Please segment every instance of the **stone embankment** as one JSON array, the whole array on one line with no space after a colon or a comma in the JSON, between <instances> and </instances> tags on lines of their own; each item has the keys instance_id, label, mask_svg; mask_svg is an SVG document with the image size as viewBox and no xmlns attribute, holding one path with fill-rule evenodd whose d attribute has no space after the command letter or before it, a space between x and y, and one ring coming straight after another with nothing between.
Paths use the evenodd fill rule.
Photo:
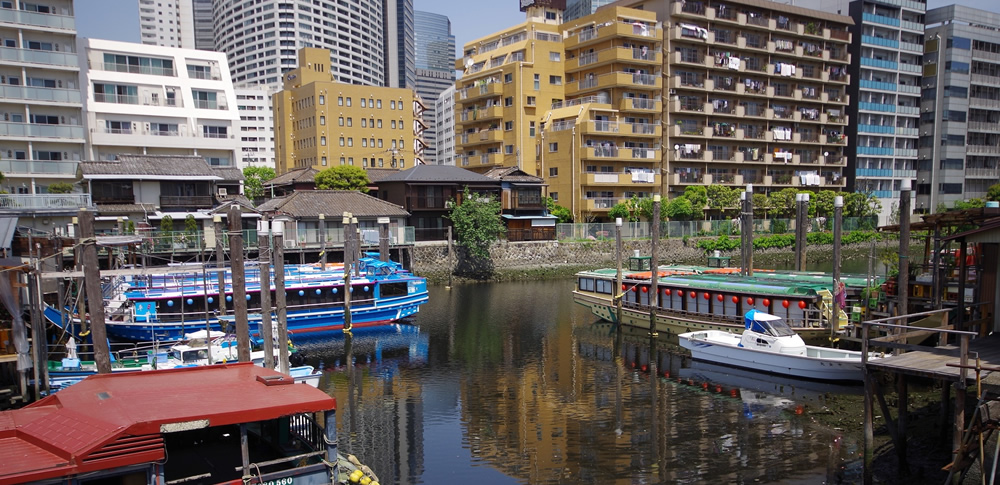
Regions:
<instances>
[{"instance_id":1,"label":"stone embankment","mask_svg":"<svg viewBox=\"0 0 1000 485\"><path fill-rule=\"evenodd\" d=\"M449 263L448 247L446 242L419 243L412 249L412 272L427 278L431 284L445 284L449 282L449 268L453 266L452 282L471 282L532 280L570 276L579 270L615 266L615 240L595 240L579 242L544 241L540 242L498 242L490 248L491 260L475 264L466 259L464 248L455 245L453 262ZM707 262L705 251L697 247L698 238L681 239L672 238L659 240L657 251L659 264L684 264L703 265ZM772 249L755 252L755 267L792 266L794 257L792 248ZM842 261L861 259L867 262L871 249L871 243L861 243L842 247ZM832 245L810 245L807 249L807 261L812 264L832 261ZM642 256L650 253L650 240L623 240L623 253L626 258L637 250ZM923 241L913 240L911 244L911 260L923 251ZM722 254L732 257L735 265L739 259L738 250ZM878 242L879 246L896 246L896 241Z\"/></svg>"}]
</instances>

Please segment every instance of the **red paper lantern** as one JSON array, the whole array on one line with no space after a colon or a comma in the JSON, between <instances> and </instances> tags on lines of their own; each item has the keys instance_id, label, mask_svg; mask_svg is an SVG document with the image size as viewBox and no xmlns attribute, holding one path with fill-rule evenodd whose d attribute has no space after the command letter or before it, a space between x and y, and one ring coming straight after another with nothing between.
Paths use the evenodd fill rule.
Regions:
<instances>
[{"instance_id":1,"label":"red paper lantern","mask_svg":"<svg viewBox=\"0 0 1000 485\"><path fill-rule=\"evenodd\" d=\"M710 294L708 292L704 292L703 294L703 298L706 300L710 299Z\"/></svg>"},{"instance_id":2,"label":"red paper lantern","mask_svg":"<svg viewBox=\"0 0 1000 485\"><path fill-rule=\"evenodd\" d=\"M717 296L717 300L720 302L722 302L724 300L724 296L722 294L718 294Z\"/></svg>"},{"instance_id":3,"label":"red paper lantern","mask_svg":"<svg viewBox=\"0 0 1000 485\"><path fill-rule=\"evenodd\" d=\"M697 298L697 293L695 291L691 291L689 294L690 298Z\"/></svg>"},{"instance_id":4,"label":"red paper lantern","mask_svg":"<svg viewBox=\"0 0 1000 485\"><path fill-rule=\"evenodd\" d=\"M648 291L648 287L644 287L646 286L642 287L642 291L643 293L647 293Z\"/></svg>"},{"instance_id":5,"label":"red paper lantern","mask_svg":"<svg viewBox=\"0 0 1000 485\"><path fill-rule=\"evenodd\" d=\"M807 303L804 301L800 301L799 304L798 303L800 309L804 309L807 307Z\"/></svg>"},{"instance_id":6,"label":"red paper lantern","mask_svg":"<svg viewBox=\"0 0 1000 485\"><path fill-rule=\"evenodd\" d=\"M623 283L621 289L623 292L626 291L626 285L624 284Z\"/></svg>"},{"instance_id":7,"label":"red paper lantern","mask_svg":"<svg viewBox=\"0 0 1000 485\"><path fill-rule=\"evenodd\" d=\"M632 292L636 292L638 291L638 287L637 286L633 286L631 289Z\"/></svg>"},{"instance_id":8,"label":"red paper lantern","mask_svg":"<svg viewBox=\"0 0 1000 485\"><path fill-rule=\"evenodd\" d=\"M783 300L782 302L782 306L787 309L790 305L790 302L787 300Z\"/></svg>"},{"instance_id":9,"label":"red paper lantern","mask_svg":"<svg viewBox=\"0 0 1000 485\"><path fill-rule=\"evenodd\" d=\"M667 296L670 296L672 292L671 289L665 289L664 292Z\"/></svg>"},{"instance_id":10,"label":"red paper lantern","mask_svg":"<svg viewBox=\"0 0 1000 485\"><path fill-rule=\"evenodd\" d=\"M733 296L732 299L731 299L734 305L739 303L739 297L735 296Z\"/></svg>"},{"instance_id":11,"label":"red paper lantern","mask_svg":"<svg viewBox=\"0 0 1000 485\"><path fill-rule=\"evenodd\" d=\"M751 296L751 298L747 298L747 304L752 306L753 304L754 306L754 300Z\"/></svg>"},{"instance_id":12,"label":"red paper lantern","mask_svg":"<svg viewBox=\"0 0 1000 485\"><path fill-rule=\"evenodd\" d=\"M771 302L770 301L769 299L764 299L763 302L762 302L765 307L769 307Z\"/></svg>"}]
</instances>

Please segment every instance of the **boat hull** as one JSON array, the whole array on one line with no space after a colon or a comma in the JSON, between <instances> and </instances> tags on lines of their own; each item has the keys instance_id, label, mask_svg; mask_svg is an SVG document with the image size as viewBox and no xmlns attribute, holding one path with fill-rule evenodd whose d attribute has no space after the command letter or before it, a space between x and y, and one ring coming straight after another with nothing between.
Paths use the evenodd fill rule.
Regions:
<instances>
[{"instance_id":1,"label":"boat hull","mask_svg":"<svg viewBox=\"0 0 1000 485\"><path fill-rule=\"evenodd\" d=\"M740 346L741 336L724 331L710 330L684 333L678 336L680 345L690 351L693 359L734 367L746 368L759 372L764 372L825 381L863 381L862 352L806 346L806 355L796 355L765 351Z\"/></svg>"},{"instance_id":2,"label":"boat hull","mask_svg":"<svg viewBox=\"0 0 1000 485\"><path fill-rule=\"evenodd\" d=\"M744 326L741 319L724 320L717 318L707 318L703 316L661 309L655 316L656 331L675 336L685 333L702 330L716 330L734 333L742 333ZM650 318L648 310L629 306L623 306L621 321L618 321L616 305L611 304L609 299L578 291L573 291L574 301L589 308L594 315L609 322L646 329L650 328ZM791 327L805 342L818 345L829 344L831 336L829 327Z\"/></svg>"}]
</instances>

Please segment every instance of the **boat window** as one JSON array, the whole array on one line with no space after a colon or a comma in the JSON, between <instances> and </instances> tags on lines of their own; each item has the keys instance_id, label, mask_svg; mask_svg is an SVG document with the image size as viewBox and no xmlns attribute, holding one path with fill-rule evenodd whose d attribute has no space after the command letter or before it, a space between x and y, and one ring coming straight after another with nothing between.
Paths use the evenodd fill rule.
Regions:
<instances>
[{"instance_id":1,"label":"boat window","mask_svg":"<svg viewBox=\"0 0 1000 485\"><path fill-rule=\"evenodd\" d=\"M778 337L794 335L795 333L783 320L771 320L769 321L759 321L758 323L766 329L766 333L776 337Z\"/></svg>"},{"instance_id":2,"label":"boat window","mask_svg":"<svg viewBox=\"0 0 1000 485\"><path fill-rule=\"evenodd\" d=\"M581 277L579 280L579 291L595 291L595 280L592 278L588 278Z\"/></svg>"},{"instance_id":3,"label":"boat window","mask_svg":"<svg viewBox=\"0 0 1000 485\"><path fill-rule=\"evenodd\" d=\"M607 280L596 280L596 292L604 294L614 294L615 282Z\"/></svg>"},{"instance_id":4,"label":"boat window","mask_svg":"<svg viewBox=\"0 0 1000 485\"><path fill-rule=\"evenodd\" d=\"M380 283L379 286L380 296L383 298L389 297L404 296L408 295L407 282L398 282L396 283Z\"/></svg>"}]
</instances>

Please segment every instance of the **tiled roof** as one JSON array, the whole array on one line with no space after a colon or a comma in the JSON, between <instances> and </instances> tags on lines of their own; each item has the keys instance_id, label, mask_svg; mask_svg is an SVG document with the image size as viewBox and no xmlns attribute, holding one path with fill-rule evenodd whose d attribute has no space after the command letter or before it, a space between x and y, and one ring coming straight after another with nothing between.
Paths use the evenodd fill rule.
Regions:
<instances>
[{"instance_id":1,"label":"tiled roof","mask_svg":"<svg viewBox=\"0 0 1000 485\"><path fill-rule=\"evenodd\" d=\"M403 217L409 216L408 212L396 205L356 191L340 190L314 190L296 192L288 196L269 200L255 209L261 212L281 212L297 218L315 218L321 213L331 216L349 212L358 217L398 216Z\"/></svg>"},{"instance_id":2,"label":"tiled roof","mask_svg":"<svg viewBox=\"0 0 1000 485\"><path fill-rule=\"evenodd\" d=\"M230 196L220 199L221 204L208 211L209 214L220 214L224 215L228 213L232 205L239 205L242 213L255 212L263 212L254 207L251 201L242 195L236 195L234 196Z\"/></svg>"},{"instance_id":3,"label":"tiled roof","mask_svg":"<svg viewBox=\"0 0 1000 485\"><path fill-rule=\"evenodd\" d=\"M489 178L474 172L458 167L446 165L419 165L412 168L391 175L379 181L380 182L400 181L417 182L439 182L462 183L496 183L497 180Z\"/></svg>"},{"instance_id":4,"label":"tiled roof","mask_svg":"<svg viewBox=\"0 0 1000 485\"><path fill-rule=\"evenodd\" d=\"M315 175L320 172L312 167L303 167L288 171L265 182L264 185L278 185L291 184L299 182L310 182L314 181Z\"/></svg>"},{"instance_id":5,"label":"tiled roof","mask_svg":"<svg viewBox=\"0 0 1000 485\"><path fill-rule=\"evenodd\" d=\"M383 180L388 177L401 172L397 169L388 168L390 169L382 168L365 168L366 172L368 176L370 182L374 183Z\"/></svg>"},{"instance_id":6,"label":"tiled roof","mask_svg":"<svg viewBox=\"0 0 1000 485\"><path fill-rule=\"evenodd\" d=\"M154 204L97 204L97 210L100 215L125 214L140 212L146 212L151 213L157 211L157 206Z\"/></svg>"},{"instance_id":7,"label":"tiled roof","mask_svg":"<svg viewBox=\"0 0 1000 485\"><path fill-rule=\"evenodd\" d=\"M193 177L215 176L227 180L242 180L242 175L238 169L230 168L212 167L202 156L182 155L132 155L124 154L118 156L116 161L82 161L79 165L81 172L86 179L88 175L119 175L123 176L172 177L184 176Z\"/></svg>"},{"instance_id":8,"label":"tiled roof","mask_svg":"<svg viewBox=\"0 0 1000 485\"><path fill-rule=\"evenodd\" d=\"M498 180L509 182L519 182L540 183L544 182L542 178L531 175L516 167L497 167L491 169L484 174L484 176Z\"/></svg>"}]
</instances>

